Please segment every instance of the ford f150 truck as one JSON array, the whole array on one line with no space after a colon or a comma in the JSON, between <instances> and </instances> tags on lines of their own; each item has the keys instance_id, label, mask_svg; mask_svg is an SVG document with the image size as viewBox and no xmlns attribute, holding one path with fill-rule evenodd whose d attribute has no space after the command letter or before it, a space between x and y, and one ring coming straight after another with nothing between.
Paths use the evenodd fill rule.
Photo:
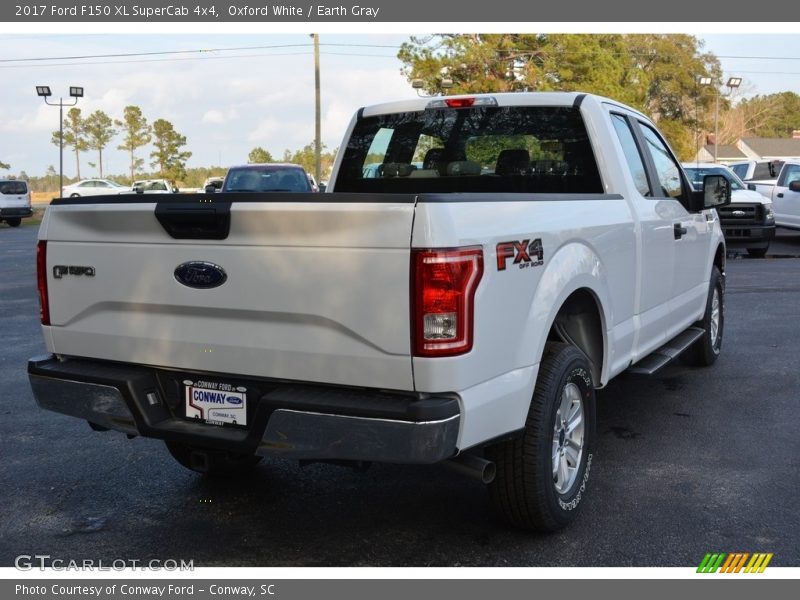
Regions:
<instances>
[{"instance_id":1,"label":"ford f150 truck","mask_svg":"<svg viewBox=\"0 0 800 600\"><path fill-rule=\"evenodd\" d=\"M732 190L731 204L718 209L718 215L725 238L727 248L745 248L751 257L762 258L766 256L771 240L774 239L776 229L772 201L758 192L749 188L727 167L712 163L684 163L683 167L692 184L698 189L702 187L703 177L707 174L721 174L729 180Z\"/></svg>"},{"instance_id":2,"label":"ford f150 truck","mask_svg":"<svg viewBox=\"0 0 800 600\"><path fill-rule=\"evenodd\" d=\"M770 182L756 183L755 187L758 192L772 201L776 225L793 229L800 229L800 162L792 161L783 163L776 180Z\"/></svg>"},{"instance_id":3,"label":"ford f150 truck","mask_svg":"<svg viewBox=\"0 0 800 600\"><path fill-rule=\"evenodd\" d=\"M52 202L40 230L37 259L42 329L49 354L29 360L29 377L37 402L43 408L85 419L94 427L164 440L175 458L186 467L205 473L243 472L263 456L334 462L446 463L486 481L497 512L520 527L555 531L573 520L584 500L591 473L595 439L595 390L623 371L653 372L684 351L692 364L711 365L720 353L724 321L725 244L715 209L731 201L726 178L709 174L701 191L694 191L665 139L644 115L614 101L581 93L521 93L417 99L363 108L354 116L336 159L328 193L207 194L166 197L61 198ZM364 177L365 165L378 161L380 176Z\"/></svg>"}]
</instances>

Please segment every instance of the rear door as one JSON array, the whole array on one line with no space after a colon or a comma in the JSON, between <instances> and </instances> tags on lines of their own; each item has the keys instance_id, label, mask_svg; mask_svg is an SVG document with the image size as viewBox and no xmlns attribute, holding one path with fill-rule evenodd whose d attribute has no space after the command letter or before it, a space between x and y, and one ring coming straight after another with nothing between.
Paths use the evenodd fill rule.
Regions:
<instances>
[{"instance_id":1,"label":"rear door","mask_svg":"<svg viewBox=\"0 0 800 600\"><path fill-rule=\"evenodd\" d=\"M16 208L27 207L29 203L28 187L26 181L12 180L0 181L0 208Z\"/></svg>"},{"instance_id":2,"label":"rear door","mask_svg":"<svg viewBox=\"0 0 800 600\"><path fill-rule=\"evenodd\" d=\"M217 194L212 202L207 195L174 198L123 196L63 199L52 204L39 236L47 240L47 266L51 324L45 334L52 352L180 369L392 389L413 389L410 353L409 279L410 241L415 196L368 197L342 194ZM228 235L222 235L227 214L230 222ZM68 267L92 267L90 271Z\"/></svg>"},{"instance_id":3,"label":"rear door","mask_svg":"<svg viewBox=\"0 0 800 600\"><path fill-rule=\"evenodd\" d=\"M637 267L639 274L636 295L637 299L635 311L639 318L638 336L635 343L634 360L642 357L664 343L670 318L670 300L672 296L675 258L675 246L671 229L672 225L671 203L658 199L654 191L655 185L647 171L645 155L644 142L638 134L637 120L633 115L620 112L611 112L610 119L619 141L635 187L631 198L640 231L636 252L640 258ZM621 110L615 106L614 111Z\"/></svg>"}]
</instances>

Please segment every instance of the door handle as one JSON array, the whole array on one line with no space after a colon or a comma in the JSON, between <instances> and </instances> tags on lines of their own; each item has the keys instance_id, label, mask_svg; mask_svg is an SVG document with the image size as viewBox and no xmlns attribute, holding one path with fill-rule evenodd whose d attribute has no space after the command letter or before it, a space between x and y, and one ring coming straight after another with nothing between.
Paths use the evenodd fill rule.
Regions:
<instances>
[{"instance_id":1,"label":"door handle","mask_svg":"<svg viewBox=\"0 0 800 600\"><path fill-rule=\"evenodd\" d=\"M674 238L677 240L682 238L682 236L688 233L688 228L684 227L679 223L675 223L674 226Z\"/></svg>"}]
</instances>

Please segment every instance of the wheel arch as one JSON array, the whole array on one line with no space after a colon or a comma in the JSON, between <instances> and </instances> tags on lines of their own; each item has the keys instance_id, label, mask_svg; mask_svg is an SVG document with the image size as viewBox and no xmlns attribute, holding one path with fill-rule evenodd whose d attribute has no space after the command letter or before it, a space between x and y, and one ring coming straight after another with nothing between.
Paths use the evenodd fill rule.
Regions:
<instances>
[{"instance_id":1,"label":"wheel arch","mask_svg":"<svg viewBox=\"0 0 800 600\"><path fill-rule=\"evenodd\" d=\"M523 343L527 343L526 353L539 364L547 341L561 341L576 346L590 361L595 388L605 385L613 347L609 347L609 330L614 321L608 285L608 273L598 255L587 244L576 242L563 247L554 255L538 283L525 332Z\"/></svg>"},{"instance_id":2,"label":"wheel arch","mask_svg":"<svg viewBox=\"0 0 800 600\"><path fill-rule=\"evenodd\" d=\"M607 337L604 333L603 316L597 298L591 289L583 287L576 290L569 295L559 309L554 318L547 336L547 341L561 341L576 347L585 355L591 366L593 380L597 386L602 382L605 364Z\"/></svg>"}]
</instances>

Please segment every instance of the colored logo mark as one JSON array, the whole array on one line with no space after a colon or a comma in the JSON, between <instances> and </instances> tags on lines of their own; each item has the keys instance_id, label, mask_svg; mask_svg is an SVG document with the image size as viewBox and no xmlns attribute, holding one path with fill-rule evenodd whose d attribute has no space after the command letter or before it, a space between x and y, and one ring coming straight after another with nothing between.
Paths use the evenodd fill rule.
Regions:
<instances>
[{"instance_id":1,"label":"colored logo mark","mask_svg":"<svg viewBox=\"0 0 800 600\"><path fill-rule=\"evenodd\" d=\"M737 573L741 572L746 573L763 573L773 557L773 553L707 553L704 557L697 569L698 573Z\"/></svg>"}]
</instances>

